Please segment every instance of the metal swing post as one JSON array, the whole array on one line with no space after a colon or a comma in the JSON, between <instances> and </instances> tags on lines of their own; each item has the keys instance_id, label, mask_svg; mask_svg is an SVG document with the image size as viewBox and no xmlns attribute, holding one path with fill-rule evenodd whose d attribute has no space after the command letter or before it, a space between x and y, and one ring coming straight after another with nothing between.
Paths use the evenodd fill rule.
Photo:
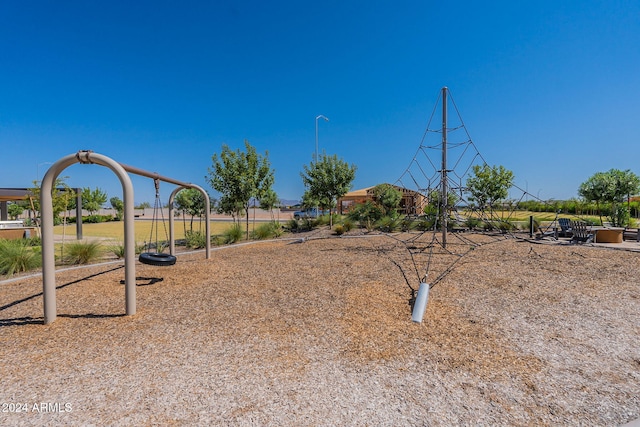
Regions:
<instances>
[{"instance_id":1,"label":"metal swing post","mask_svg":"<svg viewBox=\"0 0 640 427\"><path fill-rule=\"evenodd\" d=\"M442 234L442 245L446 250L447 238L447 224L448 214L447 209L448 205L447 184L447 87L442 87L442 94L443 101L442 110L442 162L441 185L441 201L440 206Z\"/></svg>"}]
</instances>

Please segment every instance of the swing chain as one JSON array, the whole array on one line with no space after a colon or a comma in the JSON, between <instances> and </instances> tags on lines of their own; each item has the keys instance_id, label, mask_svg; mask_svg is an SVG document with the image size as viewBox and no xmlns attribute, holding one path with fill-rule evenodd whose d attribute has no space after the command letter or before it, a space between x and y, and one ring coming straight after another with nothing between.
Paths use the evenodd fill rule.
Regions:
<instances>
[{"instance_id":1,"label":"swing chain","mask_svg":"<svg viewBox=\"0 0 640 427\"><path fill-rule=\"evenodd\" d=\"M160 197L160 180L157 178L154 179L155 190L156 190L153 214L149 242L149 251L154 238L154 226L155 228L155 247L156 253L160 252L158 235L159 227L157 223L159 219L158 216L158 211L162 217L162 220L166 239L169 239L164 221L164 215L162 209Z\"/></svg>"}]
</instances>

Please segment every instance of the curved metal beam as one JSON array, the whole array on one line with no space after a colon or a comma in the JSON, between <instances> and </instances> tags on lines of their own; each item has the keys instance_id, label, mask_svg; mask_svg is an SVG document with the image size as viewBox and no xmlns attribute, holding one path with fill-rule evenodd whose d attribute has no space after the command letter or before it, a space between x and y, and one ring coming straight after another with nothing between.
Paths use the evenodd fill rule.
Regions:
<instances>
[{"instance_id":1,"label":"curved metal beam","mask_svg":"<svg viewBox=\"0 0 640 427\"><path fill-rule=\"evenodd\" d=\"M129 176L121 165L108 157L88 151L80 151L75 154L71 154L55 162L46 173L42 181L40 199L41 203L42 239L43 289L44 323L49 324L56 320L55 256L54 251L52 189L56 179L63 170L76 163L95 163L110 168L119 178L123 189L124 217L125 275L125 297L126 315L132 315L136 313L135 253L134 216L134 197L133 186Z\"/></svg>"}]
</instances>

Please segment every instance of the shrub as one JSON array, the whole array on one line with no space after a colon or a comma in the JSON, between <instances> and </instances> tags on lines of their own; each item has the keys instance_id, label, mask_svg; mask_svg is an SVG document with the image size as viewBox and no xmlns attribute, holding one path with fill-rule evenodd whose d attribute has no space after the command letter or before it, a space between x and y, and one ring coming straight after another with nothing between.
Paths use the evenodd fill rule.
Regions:
<instances>
[{"instance_id":1,"label":"shrub","mask_svg":"<svg viewBox=\"0 0 640 427\"><path fill-rule=\"evenodd\" d=\"M342 226L344 231L347 232L353 229L354 227L354 222L348 217L343 217L341 223Z\"/></svg>"},{"instance_id":2,"label":"shrub","mask_svg":"<svg viewBox=\"0 0 640 427\"><path fill-rule=\"evenodd\" d=\"M0 240L0 274L13 275L13 274L37 268L41 265L41 257L39 248L34 248L29 246L27 241L21 240Z\"/></svg>"},{"instance_id":3,"label":"shrub","mask_svg":"<svg viewBox=\"0 0 640 427\"><path fill-rule=\"evenodd\" d=\"M272 221L262 225L256 230L266 236L262 238L276 238L282 236L283 232L282 226L276 221ZM259 229L264 228L264 231Z\"/></svg>"},{"instance_id":4,"label":"shrub","mask_svg":"<svg viewBox=\"0 0 640 427\"><path fill-rule=\"evenodd\" d=\"M435 219L432 218L428 216L424 216L426 217L420 217L420 218L417 222L417 229L421 231L425 231L432 230L434 227L435 223Z\"/></svg>"},{"instance_id":5,"label":"shrub","mask_svg":"<svg viewBox=\"0 0 640 427\"><path fill-rule=\"evenodd\" d=\"M475 217L469 217L465 220L464 225L471 230L473 230L477 227L478 227L481 222L481 220Z\"/></svg>"},{"instance_id":6,"label":"shrub","mask_svg":"<svg viewBox=\"0 0 640 427\"><path fill-rule=\"evenodd\" d=\"M368 229L371 229L374 223L378 220L382 218L383 213L379 206L370 201L366 201L365 203L357 204L348 214L348 218L354 221L357 221Z\"/></svg>"},{"instance_id":7,"label":"shrub","mask_svg":"<svg viewBox=\"0 0 640 427\"><path fill-rule=\"evenodd\" d=\"M497 226L500 231L504 233L506 232L515 230L516 228L515 224L513 222L506 220L500 220L497 225Z\"/></svg>"},{"instance_id":8,"label":"shrub","mask_svg":"<svg viewBox=\"0 0 640 427\"><path fill-rule=\"evenodd\" d=\"M285 228L291 232L295 232L299 231L299 224L297 220L292 218L293 219L288 220L286 224L285 223Z\"/></svg>"},{"instance_id":9,"label":"shrub","mask_svg":"<svg viewBox=\"0 0 640 427\"><path fill-rule=\"evenodd\" d=\"M318 223L314 220L309 218L303 218L300 223L300 231L310 231L314 229Z\"/></svg>"},{"instance_id":10,"label":"shrub","mask_svg":"<svg viewBox=\"0 0 640 427\"><path fill-rule=\"evenodd\" d=\"M620 204L613 208L608 216L608 218L614 227L623 227L628 226L630 217L630 213L626 205Z\"/></svg>"},{"instance_id":11,"label":"shrub","mask_svg":"<svg viewBox=\"0 0 640 427\"><path fill-rule=\"evenodd\" d=\"M375 227L381 231L386 232L395 232L401 230L402 220L389 216L385 216L375 222Z\"/></svg>"},{"instance_id":12,"label":"shrub","mask_svg":"<svg viewBox=\"0 0 640 427\"><path fill-rule=\"evenodd\" d=\"M25 239L25 244L28 246L34 247L38 247L42 245L40 236L39 238L37 235L36 237L32 237L27 239Z\"/></svg>"},{"instance_id":13,"label":"shrub","mask_svg":"<svg viewBox=\"0 0 640 427\"><path fill-rule=\"evenodd\" d=\"M280 228L279 224L273 221L268 223L264 223L258 226L253 232L252 237L255 239L261 240L276 237L278 232Z\"/></svg>"},{"instance_id":14,"label":"shrub","mask_svg":"<svg viewBox=\"0 0 640 427\"><path fill-rule=\"evenodd\" d=\"M334 227L334 231L336 235L340 235L344 234L345 230L344 226L339 224Z\"/></svg>"},{"instance_id":15,"label":"shrub","mask_svg":"<svg viewBox=\"0 0 640 427\"><path fill-rule=\"evenodd\" d=\"M187 230L185 234L185 244L187 248L198 249L206 247L206 238L205 233L198 231Z\"/></svg>"},{"instance_id":16,"label":"shrub","mask_svg":"<svg viewBox=\"0 0 640 427\"><path fill-rule=\"evenodd\" d=\"M109 246L108 251L112 253L119 259L124 258L125 254L125 247L123 243L118 244ZM138 255L147 250L147 244L135 244L135 254Z\"/></svg>"},{"instance_id":17,"label":"shrub","mask_svg":"<svg viewBox=\"0 0 640 427\"><path fill-rule=\"evenodd\" d=\"M409 217L405 217L405 218L401 220L400 227L402 231L409 231L414 230L418 228L418 222L414 220L415 219Z\"/></svg>"},{"instance_id":18,"label":"shrub","mask_svg":"<svg viewBox=\"0 0 640 427\"><path fill-rule=\"evenodd\" d=\"M108 248L109 252L113 253L118 259L120 259L124 258L125 254L125 249L124 244L119 244L117 245L113 245Z\"/></svg>"},{"instance_id":19,"label":"shrub","mask_svg":"<svg viewBox=\"0 0 640 427\"><path fill-rule=\"evenodd\" d=\"M277 237L281 237L283 234L284 233L283 228L278 222L273 222L273 236L277 238Z\"/></svg>"},{"instance_id":20,"label":"shrub","mask_svg":"<svg viewBox=\"0 0 640 427\"><path fill-rule=\"evenodd\" d=\"M224 231L223 235L224 243L227 244L231 244L241 240L243 235L243 231L241 225L235 222L231 227Z\"/></svg>"},{"instance_id":21,"label":"shrub","mask_svg":"<svg viewBox=\"0 0 640 427\"><path fill-rule=\"evenodd\" d=\"M315 226L318 226L329 225L331 217L330 214L324 214L326 215L321 215L317 217L317 219L313 222Z\"/></svg>"},{"instance_id":22,"label":"shrub","mask_svg":"<svg viewBox=\"0 0 640 427\"><path fill-rule=\"evenodd\" d=\"M87 216L84 216L82 220L84 224L85 223L96 223L109 222L114 220L113 216L109 215L91 215ZM68 222L73 224L76 220L75 216L71 218L69 218Z\"/></svg>"},{"instance_id":23,"label":"shrub","mask_svg":"<svg viewBox=\"0 0 640 427\"><path fill-rule=\"evenodd\" d=\"M481 226L484 231L492 231L495 229L495 225L490 221L485 221L481 223Z\"/></svg>"},{"instance_id":24,"label":"shrub","mask_svg":"<svg viewBox=\"0 0 640 427\"><path fill-rule=\"evenodd\" d=\"M86 264L96 261L102 254L102 245L98 242L77 242L66 245L65 249L66 253L62 261L66 264Z\"/></svg>"}]
</instances>

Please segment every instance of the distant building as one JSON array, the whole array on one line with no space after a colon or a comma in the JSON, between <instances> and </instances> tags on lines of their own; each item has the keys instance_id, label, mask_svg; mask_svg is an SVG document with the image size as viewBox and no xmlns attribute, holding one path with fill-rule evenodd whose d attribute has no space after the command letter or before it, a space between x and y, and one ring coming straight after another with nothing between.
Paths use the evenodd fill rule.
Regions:
<instances>
[{"instance_id":1,"label":"distant building","mask_svg":"<svg viewBox=\"0 0 640 427\"><path fill-rule=\"evenodd\" d=\"M406 215L418 215L423 213L424 206L427 204L427 197L416 191L394 185L390 185L400 191L403 195L398 209L399 213ZM338 213L342 214L346 214L358 204L364 203L367 201L371 201L375 202L375 198L373 190L375 186L365 188L349 192L342 197L338 199Z\"/></svg>"}]
</instances>

